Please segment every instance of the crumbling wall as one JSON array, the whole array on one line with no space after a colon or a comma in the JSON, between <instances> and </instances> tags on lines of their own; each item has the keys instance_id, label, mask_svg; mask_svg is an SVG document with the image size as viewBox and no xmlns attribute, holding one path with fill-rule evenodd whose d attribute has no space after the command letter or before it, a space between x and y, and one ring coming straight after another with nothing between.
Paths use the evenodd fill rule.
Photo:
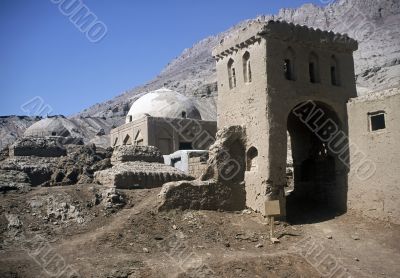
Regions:
<instances>
[{"instance_id":1,"label":"crumbling wall","mask_svg":"<svg viewBox=\"0 0 400 278\"><path fill-rule=\"evenodd\" d=\"M204 174L202 175L201 180L206 180L213 179L224 184L239 183L244 180L245 164L245 150L244 148L246 140L245 133L245 129L241 126L231 126L220 129L217 133L216 141L210 148L207 168Z\"/></svg>"},{"instance_id":2,"label":"crumbling wall","mask_svg":"<svg viewBox=\"0 0 400 278\"><path fill-rule=\"evenodd\" d=\"M142 161L152 163L163 163L164 160L162 155L158 148L151 146L141 146L125 145L115 148L113 153L111 159L112 164L114 165L119 163L135 161Z\"/></svg>"},{"instance_id":3,"label":"crumbling wall","mask_svg":"<svg viewBox=\"0 0 400 278\"><path fill-rule=\"evenodd\" d=\"M71 145L65 146L66 155L58 157L21 156L15 156L9 157L0 162L0 169L7 171L17 171L25 173L29 178L29 184L32 186L45 186L68 185L79 183L92 183L94 172L106 169L111 167L110 159L111 155L110 149L98 152L94 144L91 145Z\"/></svg>"},{"instance_id":4,"label":"crumbling wall","mask_svg":"<svg viewBox=\"0 0 400 278\"><path fill-rule=\"evenodd\" d=\"M219 209L228 210L240 210L245 208L246 195L244 187L244 172L245 168L244 153L245 131L243 127L239 126L231 126L222 129L217 132L216 142L211 146L206 168L200 180L190 181L182 181L164 184L160 196L161 201L160 210L175 209L202 209L215 210Z\"/></svg>"},{"instance_id":5,"label":"crumbling wall","mask_svg":"<svg viewBox=\"0 0 400 278\"><path fill-rule=\"evenodd\" d=\"M65 156L67 153L65 148L59 142L56 138L39 138L30 137L24 138L19 139L13 144L9 148L9 157L24 156L28 156L49 157L56 157Z\"/></svg>"},{"instance_id":6,"label":"crumbling wall","mask_svg":"<svg viewBox=\"0 0 400 278\"><path fill-rule=\"evenodd\" d=\"M194 179L181 171L173 167L163 164L164 160L162 155L158 148L151 146L139 146L128 145L115 148L111 158L113 167L102 171L95 172L95 182L104 185L114 187L121 189L150 188L159 187L168 182L180 180L190 180Z\"/></svg>"},{"instance_id":7,"label":"crumbling wall","mask_svg":"<svg viewBox=\"0 0 400 278\"><path fill-rule=\"evenodd\" d=\"M197 180L195 181L181 181L168 183L164 185L159 195L161 203L159 207L160 211L174 209L212 210L226 210L230 211L244 209L240 203L235 202L235 190L229 186L220 184L214 181L201 181Z\"/></svg>"},{"instance_id":8,"label":"crumbling wall","mask_svg":"<svg viewBox=\"0 0 400 278\"><path fill-rule=\"evenodd\" d=\"M107 170L99 171L95 173L95 182L104 185L114 187L121 189L152 188L159 187L168 182L182 180L192 180L193 178L173 167L159 163L151 163L140 161L136 161L132 162L127 162L118 164Z\"/></svg>"}]
</instances>

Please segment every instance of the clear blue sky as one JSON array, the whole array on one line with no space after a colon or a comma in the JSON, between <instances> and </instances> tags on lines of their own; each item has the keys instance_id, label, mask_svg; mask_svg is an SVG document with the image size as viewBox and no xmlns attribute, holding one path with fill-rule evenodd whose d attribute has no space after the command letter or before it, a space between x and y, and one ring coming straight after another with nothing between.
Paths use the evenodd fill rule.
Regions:
<instances>
[{"instance_id":1,"label":"clear blue sky","mask_svg":"<svg viewBox=\"0 0 400 278\"><path fill-rule=\"evenodd\" d=\"M110 99L126 90L145 83L157 75L167 63L198 41L212 34L216 34L227 29L242 20L256 17L257 15L275 13L282 7L297 7L309 1L319 5L321 1L305 0L181 0L96 0L84 0L83 2L108 28L106 37L97 43L92 43L58 9L58 5L49 0L0 0L0 115L24 114L20 106L36 96L40 96L45 102L53 108L53 114L61 114L68 115L76 113L96 103Z\"/></svg>"}]
</instances>

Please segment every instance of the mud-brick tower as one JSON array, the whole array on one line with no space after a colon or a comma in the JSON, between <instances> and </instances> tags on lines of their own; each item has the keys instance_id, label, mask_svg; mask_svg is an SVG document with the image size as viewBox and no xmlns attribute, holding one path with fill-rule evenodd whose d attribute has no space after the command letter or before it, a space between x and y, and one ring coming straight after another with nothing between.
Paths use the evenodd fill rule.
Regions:
<instances>
[{"instance_id":1,"label":"mud-brick tower","mask_svg":"<svg viewBox=\"0 0 400 278\"><path fill-rule=\"evenodd\" d=\"M330 205L343 209L346 205L348 171L346 158L348 143L345 139L340 153L329 148L329 142L318 136L318 130L327 119L333 121L344 135L348 133L346 104L349 99L357 96L354 74L353 52L358 48L357 42L347 36L282 22L271 21L267 23L256 22L222 40L213 52L217 65L218 87L218 128L239 125L243 126L245 131L245 142L243 147L246 167L244 175L247 206L257 211L264 212L264 205L266 200L280 199L285 200L285 186L287 182L287 145L291 147L293 159L294 177L294 191L297 196L311 196Z\"/></svg>"}]
</instances>

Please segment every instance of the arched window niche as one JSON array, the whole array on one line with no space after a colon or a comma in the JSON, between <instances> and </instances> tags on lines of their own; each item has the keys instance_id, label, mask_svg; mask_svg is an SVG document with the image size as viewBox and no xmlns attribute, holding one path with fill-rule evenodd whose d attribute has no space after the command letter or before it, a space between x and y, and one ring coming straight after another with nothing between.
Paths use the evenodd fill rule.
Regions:
<instances>
[{"instance_id":1,"label":"arched window niche","mask_svg":"<svg viewBox=\"0 0 400 278\"><path fill-rule=\"evenodd\" d=\"M232 89L236 87L236 71L234 61L235 60L231 59L228 62L228 70L229 84L229 88Z\"/></svg>"},{"instance_id":2,"label":"arched window niche","mask_svg":"<svg viewBox=\"0 0 400 278\"><path fill-rule=\"evenodd\" d=\"M330 66L330 70L331 84L335 86L340 86L339 65L339 63L335 55L332 55L331 57Z\"/></svg>"},{"instance_id":3,"label":"arched window niche","mask_svg":"<svg viewBox=\"0 0 400 278\"><path fill-rule=\"evenodd\" d=\"M311 83L320 83L319 70L319 59L316 53L315 52L311 52L309 56L309 79Z\"/></svg>"},{"instance_id":4,"label":"arched window niche","mask_svg":"<svg viewBox=\"0 0 400 278\"><path fill-rule=\"evenodd\" d=\"M253 147L250 147L248 151L247 150L246 169L248 171L254 171L258 168L257 163L258 152L257 148Z\"/></svg>"},{"instance_id":5,"label":"arched window niche","mask_svg":"<svg viewBox=\"0 0 400 278\"><path fill-rule=\"evenodd\" d=\"M244 82L247 83L247 84L252 82L252 73L251 69L250 54L247 50L243 56L243 70Z\"/></svg>"},{"instance_id":6,"label":"arched window niche","mask_svg":"<svg viewBox=\"0 0 400 278\"><path fill-rule=\"evenodd\" d=\"M292 80L292 81L296 80L295 64L296 56L294 50L290 47L288 47L285 53L283 63L283 67L284 75L286 80Z\"/></svg>"}]
</instances>

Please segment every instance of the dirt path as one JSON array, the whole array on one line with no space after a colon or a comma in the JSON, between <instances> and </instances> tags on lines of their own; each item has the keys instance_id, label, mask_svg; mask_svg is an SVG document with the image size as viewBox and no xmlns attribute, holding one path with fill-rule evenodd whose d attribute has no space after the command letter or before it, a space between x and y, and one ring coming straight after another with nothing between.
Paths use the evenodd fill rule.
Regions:
<instances>
[{"instance_id":1,"label":"dirt path","mask_svg":"<svg viewBox=\"0 0 400 278\"><path fill-rule=\"evenodd\" d=\"M52 194L69 194L72 200L79 200L82 210L87 202L93 198L91 191L77 191L73 188L56 188L49 190L38 191L27 195L17 195L3 196L1 204L3 211L21 215L22 225L19 232L33 234L32 227L43 227L37 232L44 236L54 252L83 277L129 278L136 277L309 277L399 277L400 247L400 227L381 222L374 222L349 213L330 220L318 221L312 224L292 225L281 223L275 227L282 243L273 245L268 239L268 226L264 218L253 212L174 211L160 213L156 211L158 190L141 190L125 192L129 205L125 208L114 213L106 213L98 207L87 208L83 215L98 215L85 224L68 226L63 223L56 225L49 223L44 227L42 217L27 211L26 202L39 194L47 197ZM46 277L46 268L34 261L17 243L0 247L0 277ZM1 218L2 239L16 240L10 235L5 218Z\"/></svg>"},{"instance_id":2,"label":"dirt path","mask_svg":"<svg viewBox=\"0 0 400 278\"><path fill-rule=\"evenodd\" d=\"M349 213L340 217L320 223L304 225L305 232L315 243L322 245L324 253L331 254L342 266L350 271L354 277L400 277L400 227L388 223L361 218L349 212Z\"/></svg>"},{"instance_id":3,"label":"dirt path","mask_svg":"<svg viewBox=\"0 0 400 278\"><path fill-rule=\"evenodd\" d=\"M129 220L133 216L143 213L143 211L155 210L157 202L157 197L156 193L159 191L154 191L146 190L146 193L140 194L141 200L132 208L122 210L118 213L118 217L114 217L106 225L99 227L92 231L82 234L77 235L69 238L65 240L58 245L58 248L67 251L68 249L75 250L84 243L93 242L97 241L101 237L105 235L110 234L121 231L123 231L123 228Z\"/></svg>"}]
</instances>

